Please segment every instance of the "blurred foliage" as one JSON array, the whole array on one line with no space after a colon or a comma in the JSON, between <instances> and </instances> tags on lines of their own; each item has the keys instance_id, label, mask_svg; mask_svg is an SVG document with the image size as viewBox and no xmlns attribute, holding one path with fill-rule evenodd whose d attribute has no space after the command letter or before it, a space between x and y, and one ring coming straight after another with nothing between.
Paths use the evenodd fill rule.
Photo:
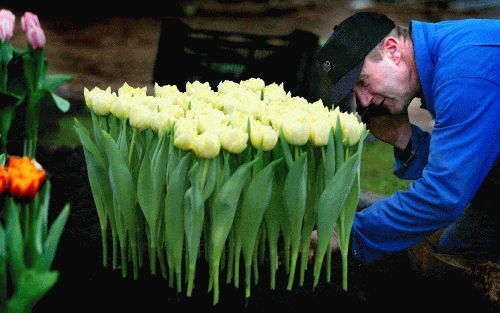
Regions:
<instances>
[{"instance_id":1,"label":"blurred foliage","mask_svg":"<svg viewBox=\"0 0 500 313\"><path fill-rule=\"evenodd\" d=\"M365 140L364 149L362 157L361 172L361 189L389 196L390 195L397 190L407 190L410 183L408 180L401 180L393 174L395 163L393 155L393 147L383 142L376 140L375 141Z\"/></svg>"}]
</instances>

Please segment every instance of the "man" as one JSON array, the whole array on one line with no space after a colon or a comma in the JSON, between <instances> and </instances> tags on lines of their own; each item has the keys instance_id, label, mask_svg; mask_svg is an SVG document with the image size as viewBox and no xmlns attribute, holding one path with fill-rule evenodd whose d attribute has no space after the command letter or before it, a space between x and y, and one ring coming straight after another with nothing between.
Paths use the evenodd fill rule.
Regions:
<instances>
[{"instance_id":1,"label":"man","mask_svg":"<svg viewBox=\"0 0 500 313\"><path fill-rule=\"evenodd\" d=\"M498 161L500 144L500 20L472 20L448 21L434 24L412 21L409 30L397 26L385 15L370 13L357 13L339 24L317 57L321 69L332 85L333 103L339 103L354 91L358 105L369 110L363 118L374 136L394 146L396 163L395 174L401 178L414 180L407 191L399 191L356 214L352 230L352 250L359 259L367 263L376 261L391 253L404 250L420 242L437 230L447 226L438 244L438 251L444 253L473 256L483 260L500 260L500 207L497 203L500 179ZM407 109L410 102L414 97L421 97L423 105L431 114L436 122L431 135L409 123ZM368 118L371 108L384 108L389 114Z\"/></svg>"}]
</instances>

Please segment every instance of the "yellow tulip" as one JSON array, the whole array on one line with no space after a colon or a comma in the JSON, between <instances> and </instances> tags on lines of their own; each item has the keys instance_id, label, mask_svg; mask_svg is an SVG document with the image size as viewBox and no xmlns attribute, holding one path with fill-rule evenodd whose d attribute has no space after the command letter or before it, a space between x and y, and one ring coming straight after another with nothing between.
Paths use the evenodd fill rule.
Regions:
<instances>
[{"instance_id":1,"label":"yellow tulip","mask_svg":"<svg viewBox=\"0 0 500 313\"><path fill-rule=\"evenodd\" d=\"M130 111L129 116L129 122L131 126L132 127L140 131L150 128L151 128L151 123L153 112L146 106L138 105L134 105Z\"/></svg>"},{"instance_id":2,"label":"yellow tulip","mask_svg":"<svg viewBox=\"0 0 500 313\"><path fill-rule=\"evenodd\" d=\"M302 119L294 118L288 118L283 121L282 128L285 138L290 144L297 145L302 145L306 144L310 136L310 127L308 123Z\"/></svg>"},{"instance_id":3,"label":"yellow tulip","mask_svg":"<svg viewBox=\"0 0 500 313\"><path fill-rule=\"evenodd\" d=\"M182 129L182 128L177 129L177 127L174 133L174 145L178 148L185 151L192 149L192 143L194 139L197 135L196 131L193 129L186 128Z\"/></svg>"},{"instance_id":4,"label":"yellow tulip","mask_svg":"<svg viewBox=\"0 0 500 313\"><path fill-rule=\"evenodd\" d=\"M221 143L218 136L212 132L208 131L194 137L192 143L191 147L192 149L198 157L205 158L209 159L218 156L221 147Z\"/></svg>"},{"instance_id":5,"label":"yellow tulip","mask_svg":"<svg viewBox=\"0 0 500 313\"><path fill-rule=\"evenodd\" d=\"M332 126L335 132L336 129L337 121L337 119L338 115L339 117L340 112L339 107L335 107L335 109L330 111L328 115L328 117Z\"/></svg>"},{"instance_id":6,"label":"yellow tulip","mask_svg":"<svg viewBox=\"0 0 500 313\"><path fill-rule=\"evenodd\" d=\"M191 96L186 93L179 93L174 99L174 105L177 105L183 108L184 111L187 111L189 106L189 104L191 101Z\"/></svg>"},{"instance_id":7,"label":"yellow tulip","mask_svg":"<svg viewBox=\"0 0 500 313\"><path fill-rule=\"evenodd\" d=\"M230 127L225 127L227 128L223 128L219 135L220 141L223 148L231 153L238 154L242 152L246 149L248 140L248 134L241 129L234 128Z\"/></svg>"},{"instance_id":8,"label":"yellow tulip","mask_svg":"<svg viewBox=\"0 0 500 313\"><path fill-rule=\"evenodd\" d=\"M176 119L183 117L185 113L181 106L173 105L170 99L162 99L166 101L161 103L158 107L158 111L167 113L171 115Z\"/></svg>"},{"instance_id":9,"label":"yellow tulip","mask_svg":"<svg viewBox=\"0 0 500 313\"><path fill-rule=\"evenodd\" d=\"M320 119L315 121L311 124L310 137L310 141L316 146L324 146L328 145L330 131L332 128L331 124L326 120L324 120Z\"/></svg>"},{"instance_id":10,"label":"yellow tulip","mask_svg":"<svg viewBox=\"0 0 500 313\"><path fill-rule=\"evenodd\" d=\"M174 86L170 85L160 86L156 83L155 82L154 91L154 96L159 97L167 99L171 99L179 95L180 91L178 90L177 86L173 85Z\"/></svg>"},{"instance_id":11,"label":"yellow tulip","mask_svg":"<svg viewBox=\"0 0 500 313\"><path fill-rule=\"evenodd\" d=\"M265 87L265 83L262 79L258 78L251 78L249 79L244 81L240 81L240 86L254 92L258 93L260 97L260 94L261 90Z\"/></svg>"},{"instance_id":12,"label":"yellow tulip","mask_svg":"<svg viewBox=\"0 0 500 313\"><path fill-rule=\"evenodd\" d=\"M106 90L102 90L96 87L89 92L87 92L88 101L88 105L96 114L101 115L108 115L110 112L111 104L118 99L116 93L112 92L109 86ZM85 89L84 92L85 94Z\"/></svg>"},{"instance_id":13,"label":"yellow tulip","mask_svg":"<svg viewBox=\"0 0 500 313\"><path fill-rule=\"evenodd\" d=\"M264 99L266 100L270 103L277 102L287 99L289 95L286 93L283 87L283 83L279 85L275 84L277 83L273 83L264 87Z\"/></svg>"},{"instance_id":14,"label":"yellow tulip","mask_svg":"<svg viewBox=\"0 0 500 313\"><path fill-rule=\"evenodd\" d=\"M129 95L124 95L126 96L121 96L117 98L117 100L112 103L110 109L111 114L112 114L116 117L121 119L128 118L131 109L134 105L134 97L133 97Z\"/></svg>"},{"instance_id":15,"label":"yellow tulip","mask_svg":"<svg viewBox=\"0 0 500 313\"><path fill-rule=\"evenodd\" d=\"M272 127L264 125L262 128L263 132L262 141L263 149L264 151L268 151L272 150L276 146L278 139L279 136L277 131L275 131Z\"/></svg>"},{"instance_id":16,"label":"yellow tulip","mask_svg":"<svg viewBox=\"0 0 500 313\"><path fill-rule=\"evenodd\" d=\"M92 109L92 98L90 94L90 92L85 86L84 89L84 98L86 106L90 109Z\"/></svg>"},{"instance_id":17,"label":"yellow tulip","mask_svg":"<svg viewBox=\"0 0 500 313\"><path fill-rule=\"evenodd\" d=\"M262 144L263 130L263 125L258 121L251 121L250 134L250 139L251 143L254 148L258 149L261 144Z\"/></svg>"},{"instance_id":18,"label":"yellow tulip","mask_svg":"<svg viewBox=\"0 0 500 313\"><path fill-rule=\"evenodd\" d=\"M240 105L240 100L233 95L231 94L219 94L216 101L216 107L222 109L224 113L228 114L231 113L237 109Z\"/></svg>"},{"instance_id":19,"label":"yellow tulip","mask_svg":"<svg viewBox=\"0 0 500 313\"><path fill-rule=\"evenodd\" d=\"M160 134L162 134L170 131L172 128L175 118L168 112L154 112L151 117L151 128Z\"/></svg>"},{"instance_id":20,"label":"yellow tulip","mask_svg":"<svg viewBox=\"0 0 500 313\"><path fill-rule=\"evenodd\" d=\"M253 125L252 124L250 136L252 146L258 149L262 145L264 151L268 151L272 150L275 146L278 140L278 132L271 127L266 125L257 124Z\"/></svg>"},{"instance_id":21,"label":"yellow tulip","mask_svg":"<svg viewBox=\"0 0 500 313\"><path fill-rule=\"evenodd\" d=\"M118 96L141 96L146 96L147 91L147 87L146 86L141 88L135 88L130 86L126 83L124 83L123 86L118 89Z\"/></svg>"},{"instance_id":22,"label":"yellow tulip","mask_svg":"<svg viewBox=\"0 0 500 313\"><path fill-rule=\"evenodd\" d=\"M239 91L238 90L242 89L240 85L232 81L226 80L221 82L220 82L218 86L217 87L219 94L229 94L236 93Z\"/></svg>"},{"instance_id":23,"label":"yellow tulip","mask_svg":"<svg viewBox=\"0 0 500 313\"><path fill-rule=\"evenodd\" d=\"M352 114L340 113L340 120L342 129L343 141L344 145L354 146L359 140L361 133L362 128L362 124L358 120L356 116Z\"/></svg>"},{"instance_id":24,"label":"yellow tulip","mask_svg":"<svg viewBox=\"0 0 500 313\"><path fill-rule=\"evenodd\" d=\"M202 133L213 128L214 128L218 127L221 123L222 119L224 118L224 114L220 111L216 110L211 110L197 116L198 124L198 130L201 134Z\"/></svg>"}]
</instances>

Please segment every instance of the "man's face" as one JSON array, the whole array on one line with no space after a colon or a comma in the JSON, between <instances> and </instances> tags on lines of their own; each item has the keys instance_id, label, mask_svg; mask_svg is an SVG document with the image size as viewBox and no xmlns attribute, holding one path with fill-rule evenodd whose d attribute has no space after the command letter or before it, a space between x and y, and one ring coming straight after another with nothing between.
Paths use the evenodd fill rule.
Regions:
<instances>
[{"instance_id":1,"label":"man's face","mask_svg":"<svg viewBox=\"0 0 500 313\"><path fill-rule=\"evenodd\" d=\"M386 109L392 114L400 114L405 113L409 104L415 95L415 91L412 87L409 73L409 69L404 62L400 62L396 63L392 60L384 56L381 61L376 61L365 58L364 64L358 81L353 89L356 95L358 105L365 107L372 105L381 106Z\"/></svg>"}]
</instances>

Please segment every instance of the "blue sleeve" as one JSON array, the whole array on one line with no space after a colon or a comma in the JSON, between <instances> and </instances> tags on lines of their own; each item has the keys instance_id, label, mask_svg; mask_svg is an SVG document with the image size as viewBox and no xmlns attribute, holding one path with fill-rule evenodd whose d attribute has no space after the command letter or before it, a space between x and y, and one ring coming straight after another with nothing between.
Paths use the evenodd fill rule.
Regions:
<instances>
[{"instance_id":1,"label":"blue sleeve","mask_svg":"<svg viewBox=\"0 0 500 313\"><path fill-rule=\"evenodd\" d=\"M415 180L422 176L422 172L427 163L428 159L430 140L430 133L425 132L415 125L411 125L412 129L411 146L411 156L409 160L400 160L397 156L396 151L394 154L396 165L394 171L395 175L402 179Z\"/></svg>"},{"instance_id":2,"label":"blue sleeve","mask_svg":"<svg viewBox=\"0 0 500 313\"><path fill-rule=\"evenodd\" d=\"M352 246L354 254L363 262L369 263L380 259L389 253L403 250L417 244L435 231L455 221L473 197L498 156L500 124L500 87L497 82L476 78L461 78L449 80L437 88L435 93L436 123L431 137L428 161L420 178L411 183L408 191L397 191L390 197L377 202L360 212L356 213L352 231Z\"/></svg>"}]
</instances>

